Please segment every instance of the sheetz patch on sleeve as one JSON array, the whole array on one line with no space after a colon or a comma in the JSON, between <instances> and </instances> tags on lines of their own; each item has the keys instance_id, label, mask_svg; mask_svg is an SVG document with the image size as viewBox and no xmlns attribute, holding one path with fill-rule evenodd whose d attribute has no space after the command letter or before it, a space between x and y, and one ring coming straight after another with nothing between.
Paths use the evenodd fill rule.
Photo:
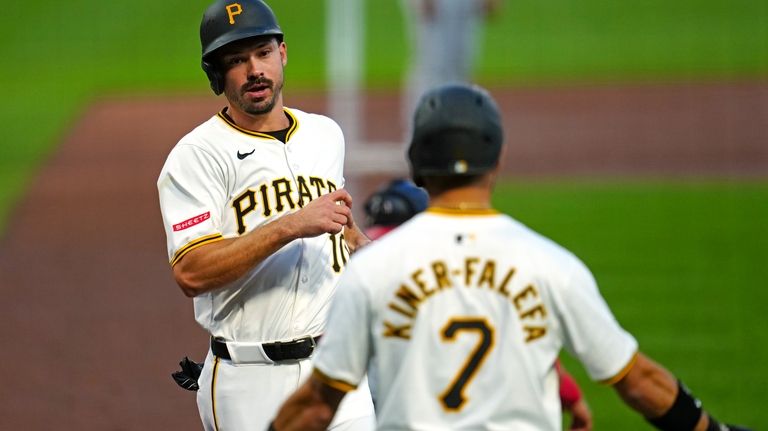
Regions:
<instances>
[{"instance_id":1,"label":"sheetz patch on sleeve","mask_svg":"<svg viewBox=\"0 0 768 431\"><path fill-rule=\"evenodd\" d=\"M204 213L191 218L181 222L173 225L173 231L180 231L188 228L203 222L210 218L210 211Z\"/></svg>"}]
</instances>

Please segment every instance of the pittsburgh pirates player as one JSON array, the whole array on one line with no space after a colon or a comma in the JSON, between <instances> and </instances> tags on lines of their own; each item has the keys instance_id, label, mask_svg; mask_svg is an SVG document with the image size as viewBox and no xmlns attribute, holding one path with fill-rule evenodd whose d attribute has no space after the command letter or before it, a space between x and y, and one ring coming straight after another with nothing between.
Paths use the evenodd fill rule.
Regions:
<instances>
[{"instance_id":1,"label":"pittsburgh pirates player","mask_svg":"<svg viewBox=\"0 0 768 431\"><path fill-rule=\"evenodd\" d=\"M588 268L573 254L491 207L491 197L503 140L499 111L488 93L476 87L453 85L435 88L422 98L415 114L415 127L408 154L413 176L429 193L431 207L353 256L344 274L332 306L327 332L316 356L313 377L288 399L272 425L276 431L321 429L346 393L360 383L370 365L381 379L376 393L378 428L389 430L481 429L498 430L557 430L562 427L555 362L562 346L577 356L593 379L613 385L626 403L662 430L723 429L670 373L638 351L637 341L620 327L600 294Z\"/></svg>"},{"instance_id":2,"label":"pittsburgh pirates player","mask_svg":"<svg viewBox=\"0 0 768 431\"><path fill-rule=\"evenodd\" d=\"M413 182L399 178L391 181L368 197L364 204L366 226L365 233L373 242L380 238L428 207L428 196L424 189L416 186ZM555 366L559 382L559 396L563 411L568 412L571 418L569 430L576 431L588 431L592 429L592 414L579 386L575 380L560 362L556 361ZM375 395L378 380L375 374L376 369L369 369L368 382L373 395Z\"/></svg>"},{"instance_id":3,"label":"pittsburgh pirates player","mask_svg":"<svg viewBox=\"0 0 768 431\"><path fill-rule=\"evenodd\" d=\"M280 27L271 9L260 0L217 0L206 10L201 23L202 64L215 94L225 93L227 106L181 139L168 156L157 182L169 257L175 279L185 294L194 298L195 319L211 334L211 346L199 379L197 402L205 430L264 430L282 401L310 375L312 351L324 330L330 299L350 252L369 241L352 221L350 196L343 188L344 137L340 128L329 118L282 106L283 69L287 62L287 50ZM345 406L333 429L366 430L375 426L369 390L364 385Z\"/></svg>"}]
</instances>

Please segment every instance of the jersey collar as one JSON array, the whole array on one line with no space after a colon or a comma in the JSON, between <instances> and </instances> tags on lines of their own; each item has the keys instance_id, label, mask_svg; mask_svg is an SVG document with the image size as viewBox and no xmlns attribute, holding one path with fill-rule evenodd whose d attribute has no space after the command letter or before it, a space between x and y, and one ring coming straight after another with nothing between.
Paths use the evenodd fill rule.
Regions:
<instances>
[{"instance_id":1,"label":"jersey collar","mask_svg":"<svg viewBox=\"0 0 768 431\"><path fill-rule=\"evenodd\" d=\"M478 209L473 209L469 208L463 209L457 208L435 207L429 207L426 211L427 213L443 215L454 216L491 216L500 214L498 211L492 208Z\"/></svg>"},{"instance_id":2,"label":"jersey collar","mask_svg":"<svg viewBox=\"0 0 768 431\"><path fill-rule=\"evenodd\" d=\"M232 128L240 132L250 136L279 141L279 140L268 134L263 132L253 131L243 128L234 123L231 118L226 112L227 108L225 106L217 115L219 118ZM286 135L286 142L289 140L298 128L298 121L294 114L287 108L283 108L283 112L292 120L292 124L289 129Z\"/></svg>"}]
</instances>

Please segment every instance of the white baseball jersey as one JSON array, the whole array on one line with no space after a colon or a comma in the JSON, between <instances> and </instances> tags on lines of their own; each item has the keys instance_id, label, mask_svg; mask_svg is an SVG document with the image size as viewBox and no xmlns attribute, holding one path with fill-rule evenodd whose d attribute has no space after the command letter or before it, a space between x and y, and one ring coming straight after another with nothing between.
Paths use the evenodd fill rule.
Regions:
<instances>
[{"instance_id":1,"label":"white baseball jersey","mask_svg":"<svg viewBox=\"0 0 768 431\"><path fill-rule=\"evenodd\" d=\"M239 128L222 111L183 137L170 153L158 179L160 201L167 238L168 255L172 266L192 249L226 238L234 238L299 208L313 199L343 186L344 142L342 131L332 119L294 109L284 109L291 121L285 144L269 135ZM330 300L349 253L342 234L325 235L294 240L251 269L247 274L225 287L194 297L195 318L211 335L226 340L232 360L217 358L209 351L199 380L198 407L204 430L245 429L264 430L282 403L309 375L311 359L275 364L256 361L237 353L243 345L250 353L260 342L287 341L307 335L316 336L323 333ZM334 420L333 430L372 430L373 408L367 386L363 385L340 406L340 416Z\"/></svg>"},{"instance_id":2,"label":"white baseball jersey","mask_svg":"<svg viewBox=\"0 0 768 431\"><path fill-rule=\"evenodd\" d=\"M194 248L225 238L233 238L297 209L313 199L343 186L344 136L337 124L329 118L292 109L284 109L293 120L286 144L268 135L239 128L220 112L182 138L169 155L158 180L160 202L167 238L167 250L172 265ZM306 335L322 334L329 302L348 254L342 234L326 235L296 240L285 246L230 285L194 298L195 316L198 323L212 335L229 341L252 342L287 340Z\"/></svg>"},{"instance_id":3,"label":"white baseball jersey","mask_svg":"<svg viewBox=\"0 0 768 431\"><path fill-rule=\"evenodd\" d=\"M476 429L501 430L561 430L561 410L557 375L554 365L562 346L576 355L594 380L620 379L633 363L638 347L634 338L620 327L604 301L588 268L571 253L507 216L493 211L460 211L431 208L356 254L342 276L330 313L327 331L314 359L317 376L338 389L349 390L362 380L369 365L379 378L376 391L378 428L384 430L406 429L415 430Z\"/></svg>"}]
</instances>

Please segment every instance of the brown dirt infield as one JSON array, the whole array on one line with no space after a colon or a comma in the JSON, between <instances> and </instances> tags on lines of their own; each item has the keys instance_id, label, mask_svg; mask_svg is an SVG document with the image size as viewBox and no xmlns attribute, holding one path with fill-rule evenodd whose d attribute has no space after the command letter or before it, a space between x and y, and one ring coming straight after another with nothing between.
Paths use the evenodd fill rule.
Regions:
<instances>
[{"instance_id":1,"label":"brown dirt infield","mask_svg":"<svg viewBox=\"0 0 768 431\"><path fill-rule=\"evenodd\" d=\"M194 324L191 302L176 288L167 265L155 181L167 152L183 134L221 108L221 98L199 97L108 99L92 104L43 168L14 214L0 244L1 332L6 360L0 392L0 430L200 430L193 393L176 388L169 375L184 354L200 360L206 352L206 334ZM505 172L518 177L583 176L768 177L768 80L758 82L493 90L504 112L509 147ZM400 135L397 95L374 93L365 101L366 138L376 141L397 141ZM379 183L395 174L369 174L350 165L360 154L349 154L348 187L359 204ZM287 93L286 104L313 112L325 112L325 100L322 94L302 95ZM404 159L399 171L405 173Z\"/></svg>"}]
</instances>

